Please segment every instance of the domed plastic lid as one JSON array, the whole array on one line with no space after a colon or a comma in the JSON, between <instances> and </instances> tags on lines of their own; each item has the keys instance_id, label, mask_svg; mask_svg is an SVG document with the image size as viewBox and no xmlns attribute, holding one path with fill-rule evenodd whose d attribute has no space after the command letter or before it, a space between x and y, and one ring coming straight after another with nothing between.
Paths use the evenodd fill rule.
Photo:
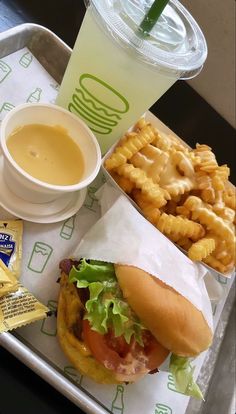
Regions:
<instances>
[{"instance_id":1,"label":"domed plastic lid","mask_svg":"<svg viewBox=\"0 0 236 414\"><path fill-rule=\"evenodd\" d=\"M99 14L102 20L109 28L113 36L122 44L130 47L137 53L138 57L147 63L156 66L159 70L167 72L169 76L174 75L178 73L181 78L190 78L196 75L201 69L207 57L207 45L203 34L197 23L186 9L178 0L171 0L165 8L155 25L149 34L144 37L140 32L139 26L154 0L91 0L90 4L94 6L94 10Z\"/></svg>"}]
</instances>

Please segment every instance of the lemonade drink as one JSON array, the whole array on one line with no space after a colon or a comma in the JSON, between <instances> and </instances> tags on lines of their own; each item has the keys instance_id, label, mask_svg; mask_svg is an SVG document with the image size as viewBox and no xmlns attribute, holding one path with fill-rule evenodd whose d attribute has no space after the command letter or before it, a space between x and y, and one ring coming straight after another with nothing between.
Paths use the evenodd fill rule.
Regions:
<instances>
[{"instance_id":1,"label":"lemonade drink","mask_svg":"<svg viewBox=\"0 0 236 414\"><path fill-rule=\"evenodd\" d=\"M198 62L192 62L192 66L181 56L190 49L189 36L182 19L174 8L167 6L166 14L146 39L141 38L137 29L142 17L140 10L134 7L135 0L112 1L104 0L101 5L98 0L93 0L87 10L66 71L62 83L57 100L57 104L64 107L83 119L95 134L98 140L103 154L107 151L138 118L161 96L167 91L173 83L183 75L194 74L199 71L206 56L206 48L202 34L199 28L199 36L202 36L202 44L205 48L205 52L201 54L201 60L198 56ZM111 3L115 4L111 10Z\"/></svg>"}]
</instances>

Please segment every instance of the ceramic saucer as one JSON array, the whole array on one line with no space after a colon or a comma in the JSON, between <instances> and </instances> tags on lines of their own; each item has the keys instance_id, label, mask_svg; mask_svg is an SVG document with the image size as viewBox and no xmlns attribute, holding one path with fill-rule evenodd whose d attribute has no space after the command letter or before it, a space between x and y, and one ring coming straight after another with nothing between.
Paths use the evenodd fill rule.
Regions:
<instances>
[{"instance_id":1,"label":"ceramic saucer","mask_svg":"<svg viewBox=\"0 0 236 414\"><path fill-rule=\"evenodd\" d=\"M87 193L87 189L83 189L79 191L71 193L67 193L59 198L51 202L40 204L31 203L20 198L10 191L3 178L3 156L0 155L0 206L8 212L17 217L25 220L37 223L55 223L69 218L79 210L83 204Z\"/></svg>"}]
</instances>

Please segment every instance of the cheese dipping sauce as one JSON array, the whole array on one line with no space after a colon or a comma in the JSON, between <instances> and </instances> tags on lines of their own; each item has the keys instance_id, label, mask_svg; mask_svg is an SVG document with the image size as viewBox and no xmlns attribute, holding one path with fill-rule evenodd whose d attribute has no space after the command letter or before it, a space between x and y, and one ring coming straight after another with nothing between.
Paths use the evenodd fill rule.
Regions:
<instances>
[{"instance_id":1,"label":"cheese dipping sauce","mask_svg":"<svg viewBox=\"0 0 236 414\"><path fill-rule=\"evenodd\" d=\"M37 124L31 124L19 127L12 132L9 136L6 143L9 151L12 157L19 166L26 172L33 177L39 180L50 184L64 186L76 184L81 180L84 170L84 161L82 153L78 146L68 134L65 128L58 126L49 126Z\"/></svg>"}]
</instances>

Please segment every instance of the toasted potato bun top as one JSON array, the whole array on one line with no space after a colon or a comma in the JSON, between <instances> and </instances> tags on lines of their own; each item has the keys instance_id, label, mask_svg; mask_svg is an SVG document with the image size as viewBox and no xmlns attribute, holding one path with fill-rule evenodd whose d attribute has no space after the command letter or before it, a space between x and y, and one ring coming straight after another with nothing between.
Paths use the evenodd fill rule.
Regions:
<instances>
[{"instance_id":1,"label":"toasted potato bun top","mask_svg":"<svg viewBox=\"0 0 236 414\"><path fill-rule=\"evenodd\" d=\"M132 309L144 324L152 333L159 343L176 355L188 357L195 356L205 350L211 345L213 334L202 313L184 297L172 288L168 286L161 281L142 270L132 266L122 265L115 265L115 272L124 296Z\"/></svg>"}]
</instances>

